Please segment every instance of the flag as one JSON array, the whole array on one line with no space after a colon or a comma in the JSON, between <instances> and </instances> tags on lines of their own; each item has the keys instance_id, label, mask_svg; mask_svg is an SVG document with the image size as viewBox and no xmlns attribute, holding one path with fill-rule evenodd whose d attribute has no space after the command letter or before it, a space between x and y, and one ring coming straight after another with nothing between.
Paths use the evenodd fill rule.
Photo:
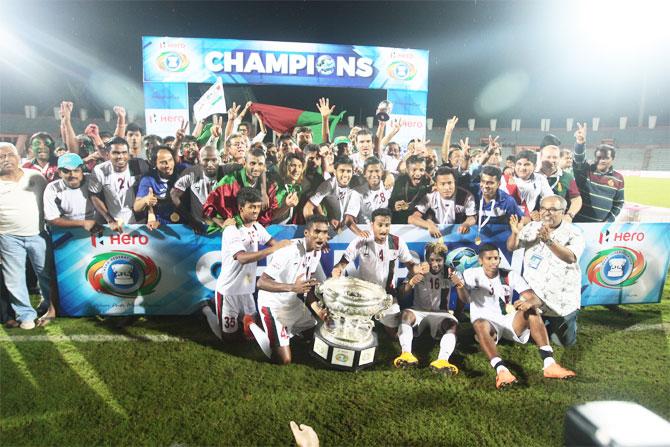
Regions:
<instances>
[{"instance_id":1,"label":"flag","mask_svg":"<svg viewBox=\"0 0 670 447\"><path fill-rule=\"evenodd\" d=\"M322 118L320 113L266 104L257 103L253 103L250 108L250 112L258 114L265 125L276 132L281 133L291 133L295 127L299 127L303 126L308 127L312 130L313 140L315 144L321 143ZM329 117L330 135L332 135L335 128L342 119L347 111L343 111L338 115L332 115Z\"/></svg>"},{"instance_id":2,"label":"flag","mask_svg":"<svg viewBox=\"0 0 670 447\"><path fill-rule=\"evenodd\" d=\"M227 111L222 81L219 76L215 82L194 105L194 117L196 122L214 114L225 114Z\"/></svg>"}]
</instances>

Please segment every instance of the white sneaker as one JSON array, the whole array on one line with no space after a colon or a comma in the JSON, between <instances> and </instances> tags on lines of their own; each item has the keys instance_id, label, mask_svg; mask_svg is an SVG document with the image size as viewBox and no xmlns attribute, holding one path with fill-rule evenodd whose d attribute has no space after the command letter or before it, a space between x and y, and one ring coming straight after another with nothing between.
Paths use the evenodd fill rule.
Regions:
<instances>
[{"instance_id":1,"label":"white sneaker","mask_svg":"<svg viewBox=\"0 0 670 447\"><path fill-rule=\"evenodd\" d=\"M25 320L27 321L22 321L19 326L22 329L27 330L31 330L35 328L36 326L34 322L34 320Z\"/></svg>"},{"instance_id":2,"label":"white sneaker","mask_svg":"<svg viewBox=\"0 0 670 447\"><path fill-rule=\"evenodd\" d=\"M206 318L207 323L214 334L219 340L222 340L222 331L219 325L218 319L216 315L208 305L202 306L202 312Z\"/></svg>"}]
</instances>

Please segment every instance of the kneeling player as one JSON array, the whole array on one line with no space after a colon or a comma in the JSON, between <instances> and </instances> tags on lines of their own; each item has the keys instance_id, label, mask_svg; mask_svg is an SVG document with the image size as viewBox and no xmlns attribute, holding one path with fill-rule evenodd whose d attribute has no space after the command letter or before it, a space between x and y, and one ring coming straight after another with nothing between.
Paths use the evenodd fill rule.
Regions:
<instances>
[{"instance_id":1,"label":"kneeling player","mask_svg":"<svg viewBox=\"0 0 670 447\"><path fill-rule=\"evenodd\" d=\"M520 275L515 272L499 269L500 257L498 249L494 244L486 243L479 250L479 260L481 267L467 269L463 274L464 287L457 288L459 299L470 303L470 314L472 323L482 351L488 356L491 366L497 371L496 387L501 388L514 383L518 380L511 374L498 354L496 345L502 337L523 344L531 337L539 348L539 353L543 361L544 377L562 379L574 377L576 373L561 366L554 360L546 329L538 310L542 303ZM513 290L519 292L520 298L513 306L510 304ZM455 275L452 278L455 282L459 280Z\"/></svg>"},{"instance_id":2,"label":"kneeling player","mask_svg":"<svg viewBox=\"0 0 670 447\"><path fill-rule=\"evenodd\" d=\"M394 366L399 367L418 366L418 360L411 352L413 338L420 335L427 327L434 339L440 339L440 347L438 358L430 364L431 369L453 375L458 374L459 369L448 361L455 348L456 342L456 332L458 321L453 315L448 312L448 305L451 288L451 284L444 265L447 249L444 244L431 243L426 246L425 257L430 267L429 273L413 275L402 287L402 292L408 295L413 288L414 294L414 299L412 307L402 312L398 335L402 352L394 361Z\"/></svg>"},{"instance_id":3,"label":"kneeling player","mask_svg":"<svg viewBox=\"0 0 670 447\"><path fill-rule=\"evenodd\" d=\"M215 301L216 322L212 318L211 311L205 313L211 328L219 338L232 338L238 330L240 320L244 320L244 333L250 338L248 326L255 318L256 308L253 296L255 285L257 261L265 258L276 251L291 244L289 240L277 241L257 221L261 208L262 199L259 191L254 188L241 188L236 198L240 215L235 216L236 225L227 225L222 234L222 257L221 272L217 281ZM269 245L266 249L258 251L259 244Z\"/></svg>"},{"instance_id":4,"label":"kneeling player","mask_svg":"<svg viewBox=\"0 0 670 447\"><path fill-rule=\"evenodd\" d=\"M274 360L281 364L291 364L290 337L313 328L318 323L306 305L309 306L319 318L325 319L326 311L318 307L313 291L315 286L326 278L320 263L321 251L328 239L328 220L325 216L313 215L307 219L304 232L305 238L291 241L289 246L277 251L258 281L258 305L264 330L254 330L254 334L261 348L268 354L267 347L269 345Z\"/></svg>"}]
</instances>

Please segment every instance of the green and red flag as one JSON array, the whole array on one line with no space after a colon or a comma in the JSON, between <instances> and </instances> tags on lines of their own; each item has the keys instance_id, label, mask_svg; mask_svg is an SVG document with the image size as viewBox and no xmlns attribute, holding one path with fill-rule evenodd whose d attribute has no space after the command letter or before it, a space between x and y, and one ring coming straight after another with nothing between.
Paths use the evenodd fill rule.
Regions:
<instances>
[{"instance_id":1,"label":"green and red flag","mask_svg":"<svg viewBox=\"0 0 670 447\"><path fill-rule=\"evenodd\" d=\"M313 140L315 144L321 143L322 125L322 117L320 113L267 104L253 103L250 108L250 111L259 115L265 125L269 128L280 134L293 132L294 128L303 126L308 127L312 130ZM339 115L330 115L329 120L330 134L331 136L337 125L343 118L346 111L342 111Z\"/></svg>"}]
</instances>

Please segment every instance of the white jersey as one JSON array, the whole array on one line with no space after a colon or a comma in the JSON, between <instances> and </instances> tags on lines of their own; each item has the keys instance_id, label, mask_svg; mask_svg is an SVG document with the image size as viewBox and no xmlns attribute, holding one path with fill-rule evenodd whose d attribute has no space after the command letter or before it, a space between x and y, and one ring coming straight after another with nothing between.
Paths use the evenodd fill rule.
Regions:
<instances>
[{"instance_id":1,"label":"white jersey","mask_svg":"<svg viewBox=\"0 0 670 447\"><path fill-rule=\"evenodd\" d=\"M49 221L59 218L70 220L94 220L95 210L89 198L89 192L88 188L89 174L84 174L84 178L81 183L80 187L75 189L68 187L66 183L62 179L49 183L44 192L44 215L46 220Z\"/></svg>"},{"instance_id":2,"label":"white jersey","mask_svg":"<svg viewBox=\"0 0 670 447\"><path fill-rule=\"evenodd\" d=\"M43 195L46 185L46 180L38 171L25 168L18 168L23 171L23 175L17 182L0 180L0 234L8 234L16 236L32 236L37 235L44 229L43 218Z\"/></svg>"},{"instance_id":3,"label":"white jersey","mask_svg":"<svg viewBox=\"0 0 670 447\"><path fill-rule=\"evenodd\" d=\"M244 226L238 227L234 225L227 226L222 233L222 259L221 270L217 282L217 291L223 295L234 295L251 294L255 291L257 262L242 264L233 257L240 252L257 252L259 244L266 244L272 237L263 226L255 222L251 227Z\"/></svg>"},{"instance_id":4,"label":"white jersey","mask_svg":"<svg viewBox=\"0 0 670 447\"><path fill-rule=\"evenodd\" d=\"M203 221L202 211L202 207L208 196L214 189L217 182L216 175L210 178L205 175L204 170L202 166L196 165L185 170L180 178L174 183L174 188L183 192L189 192L190 196L191 216L198 221Z\"/></svg>"},{"instance_id":5,"label":"white jersey","mask_svg":"<svg viewBox=\"0 0 670 447\"><path fill-rule=\"evenodd\" d=\"M521 206L525 206L529 212L535 210L541 198L554 194L551 187L548 182L547 177L543 174L535 172L526 180L523 180L517 177L513 177L513 184L517 188ZM506 192L509 192L506 176L502 176L501 179L500 189Z\"/></svg>"},{"instance_id":6,"label":"white jersey","mask_svg":"<svg viewBox=\"0 0 670 447\"><path fill-rule=\"evenodd\" d=\"M276 282L286 284L294 284L299 277L305 280L314 277L320 281L325 281L325 275L320 263L321 255L321 250L306 251L306 239L292 240L292 244L275 252L264 272ZM296 292L271 292L259 289L258 295L259 301L262 299L265 303L277 305L293 305L298 300Z\"/></svg>"},{"instance_id":7,"label":"white jersey","mask_svg":"<svg viewBox=\"0 0 670 447\"><path fill-rule=\"evenodd\" d=\"M508 271L506 279L499 274L492 278L487 277L482 267L466 269L463 275L465 286L469 292L470 298L470 316L472 323L478 319L498 318L503 315L500 304L502 303L507 304L511 303L513 290L517 291L519 294L530 289L527 283L519 274L514 271Z\"/></svg>"},{"instance_id":8,"label":"white jersey","mask_svg":"<svg viewBox=\"0 0 670 447\"><path fill-rule=\"evenodd\" d=\"M384 154L381 159L384 170L390 172L394 174L398 174L398 167L401 160L398 158L392 157L386 154Z\"/></svg>"},{"instance_id":9,"label":"white jersey","mask_svg":"<svg viewBox=\"0 0 670 447\"><path fill-rule=\"evenodd\" d=\"M371 216L373 211L380 208L387 208L390 196L392 191L385 189L383 183L380 183L379 188L375 190L371 190L367 183L366 183L354 189L361 196L360 211L357 218L357 223L362 224L367 224L371 223Z\"/></svg>"},{"instance_id":10,"label":"white jersey","mask_svg":"<svg viewBox=\"0 0 670 447\"><path fill-rule=\"evenodd\" d=\"M414 298L412 308L414 309L431 312L437 312L441 310L446 310L440 308L444 290L448 301L451 290L449 279L445 277L444 272L440 271L437 275L430 272L424 275L424 277L413 289Z\"/></svg>"},{"instance_id":11,"label":"white jersey","mask_svg":"<svg viewBox=\"0 0 670 447\"><path fill-rule=\"evenodd\" d=\"M360 209L360 195L349 187L341 187L334 176L332 178L321 183L314 194L310 199L311 203L316 206L319 206L323 200L325 206L327 215L329 219L335 219L342 221L345 215L358 216Z\"/></svg>"},{"instance_id":12,"label":"white jersey","mask_svg":"<svg viewBox=\"0 0 670 447\"><path fill-rule=\"evenodd\" d=\"M346 261L353 265L358 260L357 268L352 276L372 283L377 284L386 289L388 284L391 263L395 264L398 259L403 263L414 262L418 262L413 257L405 241L393 235L389 235L384 243L380 244L375 241L373 236L366 239L359 236L353 239L349 244L343 256Z\"/></svg>"},{"instance_id":13,"label":"white jersey","mask_svg":"<svg viewBox=\"0 0 670 447\"><path fill-rule=\"evenodd\" d=\"M104 202L107 207L109 214L115 219L121 219L125 223L135 223L135 218L133 212L133 205L135 200L136 186L140 182L141 175L131 176L129 165L123 172L118 173L114 171L111 161L107 161L95 167L89 183L89 191L94 194L99 194L102 190L104 197Z\"/></svg>"},{"instance_id":14,"label":"white jersey","mask_svg":"<svg viewBox=\"0 0 670 447\"><path fill-rule=\"evenodd\" d=\"M461 223L468 217L477 215L476 203L472 194L468 191L462 188L457 188L452 198L448 199L443 199L438 191L434 191L427 194L419 202L416 206L416 210L425 215L430 209L433 211L437 224L442 225Z\"/></svg>"}]
</instances>

